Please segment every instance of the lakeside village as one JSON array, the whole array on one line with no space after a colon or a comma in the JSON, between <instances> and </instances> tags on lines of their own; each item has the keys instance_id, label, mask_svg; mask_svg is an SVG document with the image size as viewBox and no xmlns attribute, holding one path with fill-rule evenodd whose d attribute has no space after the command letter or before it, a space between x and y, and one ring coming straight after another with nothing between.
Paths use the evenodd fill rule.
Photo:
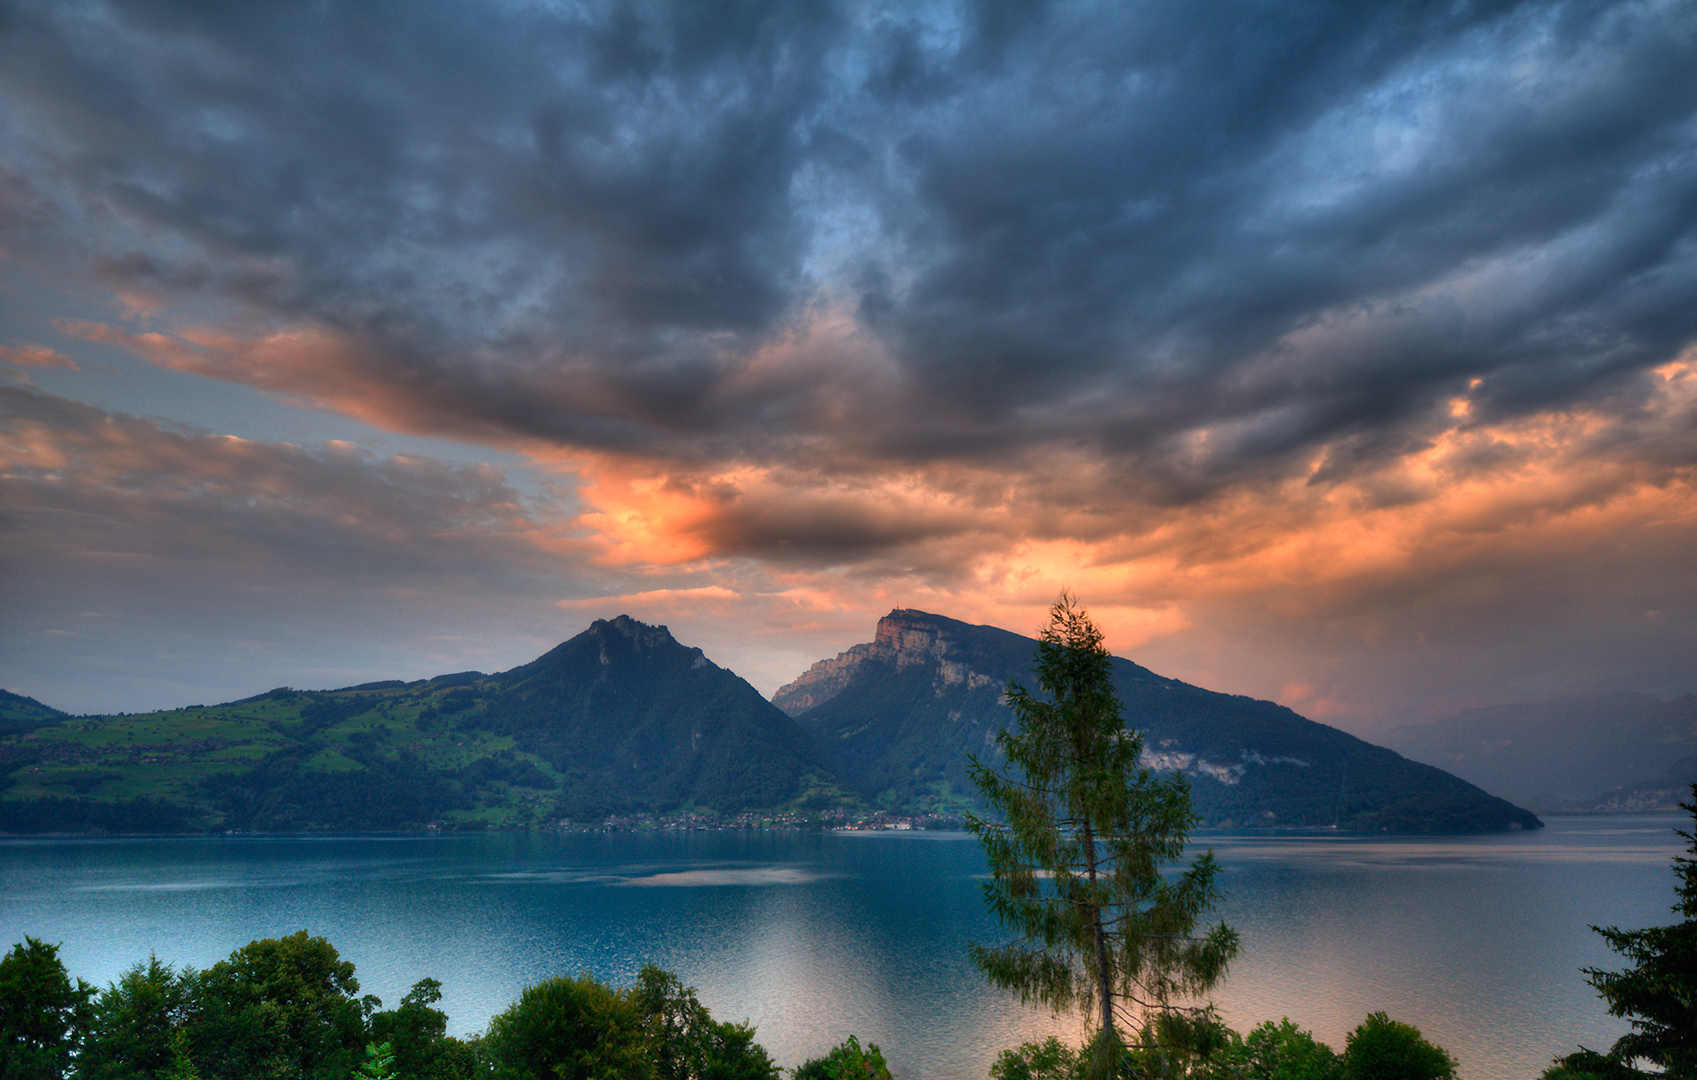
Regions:
<instances>
[{"instance_id":1,"label":"lakeside village","mask_svg":"<svg viewBox=\"0 0 1697 1080\"><path fill-rule=\"evenodd\" d=\"M557 821L549 824L560 832L724 831L888 831L959 830L964 827L964 819L955 815L932 813L907 816L893 815L885 811L860 812L833 809L801 813L783 812L745 812L730 818L710 813L686 812L658 815L649 813L617 814L592 822ZM432 822L426 827L431 831L442 831L444 822Z\"/></svg>"}]
</instances>

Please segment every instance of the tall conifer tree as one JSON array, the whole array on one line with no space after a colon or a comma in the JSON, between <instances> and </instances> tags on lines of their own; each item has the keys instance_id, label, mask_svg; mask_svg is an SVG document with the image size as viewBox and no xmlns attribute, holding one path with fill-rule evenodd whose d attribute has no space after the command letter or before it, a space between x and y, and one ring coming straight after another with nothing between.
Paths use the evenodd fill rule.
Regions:
<instances>
[{"instance_id":1,"label":"tall conifer tree","mask_svg":"<svg viewBox=\"0 0 1697 1080\"><path fill-rule=\"evenodd\" d=\"M1197 923L1218 894L1212 853L1199 856L1174 875L1166 872L1181 861L1188 835L1197 823L1184 776L1157 777L1140 763L1142 735L1125 724L1112 683L1111 656L1102 644L1102 635L1073 597L1063 592L1040 636L1035 668L1040 694L1011 683L1006 695L1018 724L997 736L1007 764L1000 771L973 761L972 775L993 816L969 818L968 826L984 844L993 877L984 888L988 907L1021 938L998 948L972 944L971 957L993 983L1056 1011L1083 1009L1098 1029L1089 1073L1098 1078L1115 1074L1125 1046L1124 1030L1158 1037L1181 1030L1183 1017L1207 1012L1181 1009L1173 1000L1204 993L1216 983L1239 947L1236 933L1222 924L1198 935Z\"/></svg>"}]
</instances>

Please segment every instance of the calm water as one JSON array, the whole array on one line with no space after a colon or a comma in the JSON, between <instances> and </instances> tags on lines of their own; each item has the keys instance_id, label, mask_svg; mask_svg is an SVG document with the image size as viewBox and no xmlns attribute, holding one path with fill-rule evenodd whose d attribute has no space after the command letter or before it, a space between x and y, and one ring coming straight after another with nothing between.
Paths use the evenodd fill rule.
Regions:
<instances>
[{"instance_id":1,"label":"calm water","mask_svg":"<svg viewBox=\"0 0 1697 1080\"><path fill-rule=\"evenodd\" d=\"M206 966L251 940L305 930L328 937L356 967L363 988L393 1006L417 978L440 978L452 1031L478 1031L532 981L584 970L618 984L648 961L676 971L720 1019L749 1019L779 1062L790 1067L854 1033L881 1045L901 1078L983 1078L998 1049L1053 1032L1076 1038L1077 1024L1023 1008L987 986L964 957L966 940L1002 941L979 899L984 864L976 843L963 834L696 834L634 834L0 841L0 944L29 934L56 943L70 972L103 985L152 951L170 963ZM1444 840L1210 836L1229 894L1220 914L1242 934L1244 950L1216 1001L1238 1029L1287 1014L1336 1048L1370 1010L1412 1022L1459 1057L1467 1080L1530 1077L1578 1042L1601 1048L1625 1028L1604 1014L1578 968L1618 966L1588 924L1651 925L1672 921L1672 857L1682 850L1671 818L1555 819L1540 833Z\"/></svg>"}]
</instances>

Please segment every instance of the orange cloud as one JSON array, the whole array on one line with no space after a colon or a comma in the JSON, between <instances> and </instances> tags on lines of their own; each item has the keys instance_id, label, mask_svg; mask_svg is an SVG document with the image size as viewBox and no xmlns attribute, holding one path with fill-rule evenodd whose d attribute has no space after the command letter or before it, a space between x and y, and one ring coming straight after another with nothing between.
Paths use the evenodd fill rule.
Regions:
<instances>
[{"instance_id":1,"label":"orange cloud","mask_svg":"<svg viewBox=\"0 0 1697 1080\"><path fill-rule=\"evenodd\" d=\"M749 635L814 641L841 634L894 606L912 606L1023 631L1035 629L1062 587L1080 594L1118 652L1202 638L1227 610L1257 626L1244 639L1286 626L1348 637L1351 648L1378 650L1420 640L1435 612L1486 603L1510 567L1545 566L1556 576L1591 564L1602 550L1697 544L1697 355L1692 350L1605 397L1525 415L1497 417L1480 379L1434 402L1403 451L1355 460L1346 440L1324 444L1280 473L1269 469L1177 499L1148 481L1143 459L1120 461L1085 440L1036 443L982 459L898 462L859 434L874 397L855 397L848 384L857 367L831 372L831 350L846 350L893 395L900 375L842 319L821 318L761 352L712 392L733 397L816 374L822 388L800 399L819 423L816 438L771 443L698 441L670 459L651 446L622 453L520 435L451 408L424 387L364 361L357 341L333 329L306 327L249 336L200 328L138 334L95 322L61 324L68 333L130 347L155 363L293 394L389 429L454 435L514 447L576 490L569 521L541 523L513 512L501 532L572 567L592 566L615 583L594 598L562 601L565 610L687 619L687 608L706 608L741 621ZM1318 715L1344 714L1370 696L1313 673L1270 670L1239 690L1270 696L1304 685L1303 708ZM1171 438L1166 466L1201 470L1237 437L1226 420ZM567 370L547 391L592 412L601 392Z\"/></svg>"},{"instance_id":2,"label":"orange cloud","mask_svg":"<svg viewBox=\"0 0 1697 1080\"><path fill-rule=\"evenodd\" d=\"M38 367L60 367L75 370L80 370L73 360L50 348L30 343L23 343L15 346L0 345L0 360L21 366Z\"/></svg>"},{"instance_id":3,"label":"orange cloud","mask_svg":"<svg viewBox=\"0 0 1697 1080\"><path fill-rule=\"evenodd\" d=\"M1493 564L1581 565L1595 547L1663 533L1697 539L1697 357L1689 354L1653 372L1633 410L1611 402L1489 423L1444 401L1441 427L1423 444L1370 470L1327 481L1317 480L1323 460L1276 483L1241 485L1188 505L1171 507L1117 495L1104 463L1058 452L1032 459L1016 474L958 464L877 474L863 466L838 476L755 462L667 474L663 466L600 457L584 466L582 524L603 565L641 574L693 573L728 582L728 560L760 559L760 589L740 594L779 619L772 597L792 591L809 595L809 610L866 611L909 605L1021 630L1036 628L1061 587L1082 595L1116 651L1134 650L1194 631L1200 611L1228 603L1308 626L1376 609L1388 614L1353 624L1360 645L1416 639L1420 630L1396 609L1469 580L1489 582ZM1359 707L1360 693L1289 678L1262 690L1318 715L1345 714ZM810 616L795 609L787 614L802 626ZM838 536L837 555L821 536ZM787 558L789 546L811 557Z\"/></svg>"}]
</instances>

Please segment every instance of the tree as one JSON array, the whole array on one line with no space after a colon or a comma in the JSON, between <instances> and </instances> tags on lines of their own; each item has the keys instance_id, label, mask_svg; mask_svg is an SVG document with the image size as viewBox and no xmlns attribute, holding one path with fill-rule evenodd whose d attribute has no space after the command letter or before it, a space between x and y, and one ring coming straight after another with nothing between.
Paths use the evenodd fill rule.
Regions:
<instances>
[{"instance_id":1,"label":"tree","mask_svg":"<svg viewBox=\"0 0 1697 1080\"><path fill-rule=\"evenodd\" d=\"M359 987L352 963L341 960L335 948L323 937L309 937L304 930L285 938L255 940L202 973L187 1028L192 1059L199 1070L213 1080L339 1080L348 1076L363 1057L366 1040L366 1011L375 999L355 999Z\"/></svg>"},{"instance_id":2,"label":"tree","mask_svg":"<svg viewBox=\"0 0 1697 1080\"><path fill-rule=\"evenodd\" d=\"M416 983L403 998L398 1008L374 1013L369 1020L369 1039L376 1044L389 1046L392 1050L394 1072L411 1080L469 1080L476 1072L476 1056L465 1043L447 1034L447 1015L433 1006L441 999L441 983L433 978L425 978Z\"/></svg>"},{"instance_id":3,"label":"tree","mask_svg":"<svg viewBox=\"0 0 1697 1080\"><path fill-rule=\"evenodd\" d=\"M1278 1023L1265 1021L1240 1040L1233 1036L1230 1047L1217 1058L1216 1066L1207 1075L1232 1080L1342 1080L1344 1061L1328 1046L1286 1018Z\"/></svg>"},{"instance_id":4,"label":"tree","mask_svg":"<svg viewBox=\"0 0 1697 1080\"><path fill-rule=\"evenodd\" d=\"M59 947L28 936L0 959L0 1080L58 1080L66 1074L81 1034L88 1026L93 989L80 978L73 984L57 955Z\"/></svg>"},{"instance_id":5,"label":"tree","mask_svg":"<svg viewBox=\"0 0 1697 1080\"><path fill-rule=\"evenodd\" d=\"M395 1055L391 1044L385 1043L369 1043L366 1048L365 1060L354 1074L355 1080L395 1080Z\"/></svg>"},{"instance_id":6,"label":"tree","mask_svg":"<svg viewBox=\"0 0 1697 1080\"><path fill-rule=\"evenodd\" d=\"M154 956L145 965L138 964L126 971L95 1000L91 1025L80 1058L78 1080L161 1080L185 1066L183 1027L196 991L197 977L192 971L178 972Z\"/></svg>"},{"instance_id":7,"label":"tree","mask_svg":"<svg viewBox=\"0 0 1697 1080\"><path fill-rule=\"evenodd\" d=\"M1081 1080L1085 1073L1086 1059L1078 1050L1051 1035L1042 1042L1027 1042L1015 1049L1002 1051L990 1070L990 1080Z\"/></svg>"},{"instance_id":8,"label":"tree","mask_svg":"<svg viewBox=\"0 0 1697 1080\"><path fill-rule=\"evenodd\" d=\"M1417 1027L1390 1019L1384 1012L1374 1012L1347 1036L1343 1065L1343 1080L1455 1080L1456 1061L1447 1051L1427 1041Z\"/></svg>"},{"instance_id":9,"label":"tree","mask_svg":"<svg viewBox=\"0 0 1697 1080\"><path fill-rule=\"evenodd\" d=\"M996 737L1007 764L1002 772L972 760L971 776L997 820L968 817L968 827L984 845L993 879L984 886L988 907L1021 939L999 947L971 946L971 957L993 983L1058 1012L1081 1007L1097 1029L1089 1075L1110 1076L1123 1056L1122 1026L1142 1032L1146 1043L1171 1039L1190 1017L1203 1027L1214 1026L1208 1009L1180 1010L1173 999L1205 993L1222 975L1238 948L1237 934L1221 923L1199 936L1196 923L1218 897L1212 853L1195 858L1175 877L1166 872L1182 858L1188 834L1198 822L1183 775L1160 778L1141 765L1142 735L1125 724L1112 684L1112 663L1099 631L1071 596L1062 593L1040 635L1035 667L1040 695L1010 682L1006 697L1018 723Z\"/></svg>"},{"instance_id":10,"label":"tree","mask_svg":"<svg viewBox=\"0 0 1697 1080\"><path fill-rule=\"evenodd\" d=\"M1642 1080L1650 1075L1633 1067L1629 1061L1623 1060L1612 1054L1606 1055L1587 1049L1582 1049L1555 1060L1553 1065L1542 1074L1540 1080Z\"/></svg>"},{"instance_id":11,"label":"tree","mask_svg":"<svg viewBox=\"0 0 1697 1080\"><path fill-rule=\"evenodd\" d=\"M478 1050L486 1056L495 1080L529 1080L548 1077L557 1080L655 1080L656 1068L645 1031L644 1018L630 991L616 991L586 975L577 978L555 977L524 989L518 1001L492 1019Z\"/></svg>"},{"instance_id":12,"label":"tree","mask_svg":"<svg viewBox=\"0 0 1697 1080\"><path fill-rule=\"evenodd\" d=\"M715 1021L697 998L694 988L684 986L675 975L650 964L643 966L633 991L635 1003L643 1016L645 1028L660 1080L779 1080L779 1071L764 1049L754 1041L754 1029L751 1025Z\"/></svg>"},{"instance_id":13,"label":"tree","mask_svg":"<svg viewBox=\"0 0 1697 1080\"><path fill-rule=\"evenodd\" d=\"M856 1036L850 1035L844 1042L833 1048L823 1057L809 1060L793 1071L793 1080L893 1080L879 1046L870 1043L863 1049Z\"/></svg>"},{"instance_id":14,"label":"tree","mask_svg":"<svg viewBox=\"0 0 1697 1080\"><path fill-rule=\"evenodd\" d=\"M1608 1057L1612 1068L1626 1068L1636 1059L1648 1060L1674 1076L1697 1076L1697 831L1674 830L1687 842L1689 855L1673 858L1678 902L1671 909L1684 919L1678 924L1632 931L1592 926L1616 952L1625 957L1632 965L1620 973L1585 968L1585 974L1607 1004L1610 1014L1628 1019L1633 1030L1618 1039ZM1691 785L1692 801L1679 804L1697 820L1697 784ZM1585 1064L1602 1069L1604 1059L1590 1051ZM1572 1055L1574 1067L1580 1066L1581 1055Z\"/></svg>"}]
</instances>

